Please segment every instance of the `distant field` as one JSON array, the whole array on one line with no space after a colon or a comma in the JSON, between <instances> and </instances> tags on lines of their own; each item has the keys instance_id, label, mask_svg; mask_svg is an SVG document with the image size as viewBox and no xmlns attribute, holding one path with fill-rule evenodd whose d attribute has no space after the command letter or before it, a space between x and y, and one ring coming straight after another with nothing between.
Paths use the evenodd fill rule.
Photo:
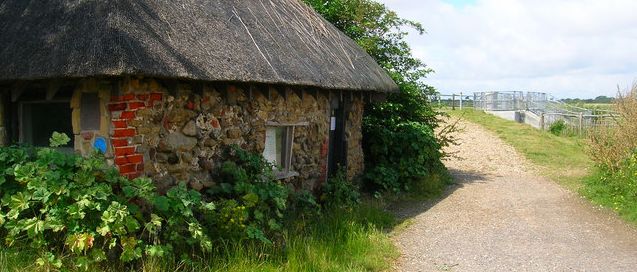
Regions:
<instances>
[{"instance_id":1,"label":"distant field","mask_svg":"<svg viewBox=\"0 0 637 272\"><path fill-rule=\"evenodd\" d=\"M574 104L569 104L571 105L583 108L595 110L612 110L613 106L613 104L609 103L572 103Z\"/></svg>"}]
</instances>

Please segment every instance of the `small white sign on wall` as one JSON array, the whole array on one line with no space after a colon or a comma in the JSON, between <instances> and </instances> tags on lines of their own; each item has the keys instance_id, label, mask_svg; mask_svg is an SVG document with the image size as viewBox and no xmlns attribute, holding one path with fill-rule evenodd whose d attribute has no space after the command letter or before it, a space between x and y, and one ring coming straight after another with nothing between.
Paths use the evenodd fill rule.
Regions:
<instances>
[{"instance_id":1,"label":"small white sign on wall","mask_svg":"<svg viewBox=\"0 0 637 272\"><path fill-rule=\"evenodd\" d=\"M336 117L331 117L330 128L331 131L335 131L336 129Z\"/></svg>"}]
</instances>

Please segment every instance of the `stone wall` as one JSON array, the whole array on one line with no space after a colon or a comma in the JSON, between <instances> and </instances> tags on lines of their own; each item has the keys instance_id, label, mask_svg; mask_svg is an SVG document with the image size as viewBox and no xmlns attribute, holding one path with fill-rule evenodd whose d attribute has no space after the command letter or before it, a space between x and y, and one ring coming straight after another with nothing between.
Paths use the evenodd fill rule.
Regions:
<instances>
[{"instance_id":1,"label":"stone wall","mask_svg":"<svg viewBox=\"0 0 637 272\"><path fill-rule=\"evenodd\" d=\"M75 150L84 155L90 154L94 149L95 140L99 138L108 140L110 136L109 130L111 126L110 123L109 113L107 109L107 105L110 100L112 87L112 83L109 81L87 80L81 80L77 85L70 102L70 106L72 110L72 122ZM99 98L98 109L95 110L99 113L99 124L95 124L94 128L84 128L80 125L83 114L81 107L82 96L90 94L95 95ZM105 154L107 158L112 158L112 151L108 145Z\"/></svg>"},{"instance_id":2,"label":"stone wall","mask_svg":"<svg viewBox=\"0 0 637 272\"><path fill-rule=\"evenodd\" d=\"M310 92L282 87L240 87L232 85L190 83L161 84L151 79L123 81L119 95L113 96L108 106L112 122L111 137L114 161L122 173L132 178L144 174L153 178L162 191L184 180L193 188L199 190L214 186L217 168L223 160L223 153L228 145L235 144L251 152L262 153L264 149L266 128L269 121L281 124L295 124L293 145L292 167L300 176L291 179L297 188L315 189L325 177L323 169L328 155L324 152L329 136L329 102L327 92L314 91ZM352 105L352 112L347 119L353 123L348 126L348 154L352 161L352 169L348 169L348 175L354 176L362 171L362 151L360 145L360 123L362 116L362 99L358 98Z\"/></svg>"},{"instance_id":3,"label":"stone wall","mask_svg":"<svg viewBox=\"0 0 637 272\"><path fill-rule=\"evenodd\" d=\"M106 140L105 156L111 165L117 166L121 174L131 179L143 175L153 178L161 190L165 190L180 182L186 182L194 189L201 190L215 185L216 171L224 159L224 153L229 145L236 145L251 152L262 153L265 147L266 128L270 125L295 126L292 147L291 170L298 172L298 176L288 180L297 188L313 190L326 180L330 122L330 98L337 94L345 101L346 117L345 134L347 145L347 178L356 178L364 169L361 127L364 103L360 93L317 91L278 86L245 86L144 78L132 78L112 79L79 79L70 102L75 149L85 155L95 150L97 140ZM3 102L0 95L0 146L5 139ZM89 95L93 101L91 109L81 109Z\"/></svg>"}]
</instances>

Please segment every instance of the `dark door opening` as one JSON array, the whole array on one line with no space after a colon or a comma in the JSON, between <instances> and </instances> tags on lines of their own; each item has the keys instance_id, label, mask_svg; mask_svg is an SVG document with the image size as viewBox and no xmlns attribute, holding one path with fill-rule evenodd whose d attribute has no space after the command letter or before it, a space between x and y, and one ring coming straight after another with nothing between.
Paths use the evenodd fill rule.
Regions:
<instances>
[{"instance_id":1,"label":"dark door opening","mask_svg":"<svg viewBox=\"0 0 637 272\"><path fill-rule=\"evenodd\" d=\"M331 102L330 129L329 138L328 177L333 177L338 172L340 168L346 168L346 156L345 149L346 151L345 132L345 113L343 101L337 98L333 98Z\"/></svg>"}]
</instances>

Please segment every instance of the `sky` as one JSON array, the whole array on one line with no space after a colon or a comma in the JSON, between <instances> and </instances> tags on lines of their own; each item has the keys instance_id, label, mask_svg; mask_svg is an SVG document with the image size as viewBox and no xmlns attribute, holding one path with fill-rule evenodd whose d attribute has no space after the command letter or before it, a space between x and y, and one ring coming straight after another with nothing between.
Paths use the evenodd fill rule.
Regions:
<instances>
[{"instance_id":1,"label":"sky","mask_svg":"<svg viewBox=\"0 0 637 272\"><path fill-rule=\"evenodd\" d=\"M637 1L630 0L403 0L377 0L396 12L401 17L422 23L427 33L419 35L414 32L407 38L415 56L423 61L436 72L424 81L435 87L442 93L470 93L478 91L534 91L550 93L558 98L593 98L601 95L616 96L618 88L624 90L637 81Z\"/></svg>"}]
</instances>

